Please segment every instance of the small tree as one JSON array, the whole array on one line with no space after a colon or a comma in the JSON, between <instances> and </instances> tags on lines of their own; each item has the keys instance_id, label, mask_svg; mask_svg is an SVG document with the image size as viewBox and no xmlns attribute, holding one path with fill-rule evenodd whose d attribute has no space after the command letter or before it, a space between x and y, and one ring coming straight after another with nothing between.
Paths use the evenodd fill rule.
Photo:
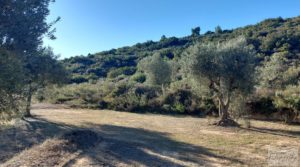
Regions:
<instances>
[{"instance_id":1,"label":"small tree","mask_svg":"<svg viewBox=\"0 0 300 167\"><path fill-rule=\"evenodd\" d=\"M254 78L255 68L254 64L255 54L252 49L248 46L245 37L239 37L223 43L218 44L212 43L205 45L199 43L195 45L188 48L187 52L188 56L186 60L192 76L194 78L198 81L198 86L207 85L214 94L219 103L219 114L221 118L217 125L236 125L235 121L232 120L229 114L228 109L230 105L233 93L237 93L241 94L246 95L250 93L254 85Z\"/></svg>"},{"instance_id":2,"label":"small tree","mask_svg":"<svg viewBox=\"0 0 300 167\"><path fill-rule=\"evenodd\" d=\"M223 32L222 28L218 25L219 26L215 27L215 33L217 34L221 34Z\"/></svg>"},{"instance_id":3,"label":"small tree","mask_svg":"<svg viewBox=\"0 0 300 167\"><path fill-rule=\"evenodd\" d=\"M164 60L159 53L155 53L153 56L144 58L139 64L138 67L140 70L145 72L146 73L148 82L153 85L160 85L164 96L165 92L165 85L170 83L171 80L172 70L170 63Z\"/></svg>"},{"instance_id":4,"label":"small tree","mask_svg":"<svg viewBox=\"0 0 300 167\"><path fill-rule=\"evenodd\" d=\"M33 93L39 89L45 87L46 85L53 84L59 84L65 82L68 76L66 71L62 65L58 60L57 62L57 56L55 56L51 48L42 48L34 55L30 56L26 65L27 74L26 79L26 83L28 84L26 92L26 108L25 115L23 116L27 117L31 116L30 111L31 101Z\"/></svg>"},{"instance_id":5,"label":"small tree","mask_svg":"<svg viewBox=\"0 0 300 167\"><path fill-rule=\"evenodd\" d=\"M200 34L200 29L201 31L200 27L195 27L197 28L193 28L192 31L192 36L199 36Z\"/></svg>"},{"instance_id":6,"label":"small tree","mask_svg":"<svg viewBox=\"0 0 300 167\"><path fill-rule=\"evenodd\" d=\"M167 37L164 35L162 35L160 40L161 42L167 40Z\"/></svg>"}]
</instances>

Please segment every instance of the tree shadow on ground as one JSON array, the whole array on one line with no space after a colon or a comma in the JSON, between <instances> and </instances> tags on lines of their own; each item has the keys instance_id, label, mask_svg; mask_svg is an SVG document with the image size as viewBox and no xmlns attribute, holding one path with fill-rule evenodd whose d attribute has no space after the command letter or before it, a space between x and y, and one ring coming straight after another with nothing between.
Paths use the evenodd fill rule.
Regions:
<instances>
[{"instance_id":1,"label":"tree shadow on ground","mask_svg":"<svg viewBox=\"0 0 300 167\"><path fill-rule=\"evenodd\" d=\"M289 130L275 129L266 128L256 127L253 127L249 128L242 128L242 129L250 131L252 131L260 133L269 134L279 136L294 138L300 138L300 131L293 131Z\"/></svg>"},{"instance_id":2,"label":"tree shadow on ground","mask_svg":"<svg viewBox=\"0 0 300 167\"><path fill-rule=\"evenodd\" d=\"M87 123L86 126L97 132L104 139L97 148L88 153L90 157L95 160L100 159L103 163L103 150L106 150L105 154L121 163L149 166L200 166L214 163L215 160L224 165L225 165L229 162L239 164L243 164L240 160L214 154L212 150L207 148L186 143L177 141L173 139L166 133L162 133L138 128L109 125L100 125Z\"/></svg>"},{"instance_id":3,"label":"tree shadow on ground","mask_svg":"<svg viewBox=\"0 0 300 167\"><path fill-rule=\"evenodd\" d=\"M102 125L86 123L85 127L94 131L102 138L96 146L91 149L85 150L80 150L81 154L68 161L65 166L69 166L76 165L76 160L82 157L87 157L90 161L88 165L97 166L123 166L119 164L127 166L197 166L215 164L226 166L229 164L237 164L241 165L244 163L236 159L214 154L215 150L178 141L171 138L169 134L152 131L140 128L118 126L112 125ZM0 140L0 163L4 162L26 149L30 149L33 145L41 143L47 139L55 137L74 129L82 129L82 128L48 121L41 118L35 118L27 120L25 125L21 127L8 129L0 132L1 133Z\"/></svg>"},{"instance_id":4,"label":"tree shadow on ground","mask_svg":"<svg viewBox=\"0 0 300 167\"><path fill-rule=\"evenodd\" d=\"M29 118L18 121L18 125L6 129L0 130L0 164L6 161L22 151L31 147L34 145L39 144L46 140L46 139L51 138L67 131L74 128L70 126L61 124L52 123L42 119L36 118Z\"/></svg>"}]
</instances>

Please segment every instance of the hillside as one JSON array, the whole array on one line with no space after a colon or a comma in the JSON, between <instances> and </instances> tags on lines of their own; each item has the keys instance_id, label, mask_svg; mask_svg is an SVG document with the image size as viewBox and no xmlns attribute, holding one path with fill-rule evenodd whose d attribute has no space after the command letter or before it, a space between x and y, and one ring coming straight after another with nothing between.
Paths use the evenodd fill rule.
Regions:
<instances>
[{"instance_id":1,"label":"hillside","mask_svg":"<svg viewBox=\"0 0 300 167\"><path fill-rule=\"evenodd\" d=\"M78 56L63 60L63 64L71 74L71 78L68 84L61 87L54 86L37 92L36 99L40 101L45 100L52 103L61 104L66 104L72 107L81 108L108 109L120 111L161 113L172 114L184 114L201 116L210 115L218 115L219 102L210 86L206 85L205 80L193 82L202 77L192 76L194 72L189 72L185 69L191 67L190 62L191 48L209 44L217 46L224 43L234 43L234 39L243 38L246 47L252 51L248 63L251 73L237 74L245 64L232 71L231 75L238 75L237 79L252 79L236 85L238 87L244 87L248 83L252 85L246 96L232 95L232 106L228 107L234 118L239 118L249 114L254 115L259 113L259 118L276 119L288 121L296 121L300 111L300 93L299 89L300 73L300 17L285 19L280 18L268 19L257 24L231 30L223 30L219 27L213 32L200 33L200 27L192 28L192 35L181 38L162 36L161 40L157 42L150 41L143 43L139 43L131 47L126 47L84 56ZM237 64L245 62L244 58L227 58L226 65L219 63L221 68L226 66L225 70L231 69ZM240 53L235 55L245 58L245 55ZM193 54L197 54L202 50L198 50ZM231 89L231 93L239 93ZM207 67L212 69L212 63ZM210 50L209 55L215 50ZM223 69L217 69L218 73ZM240 62L235 64L235 60ZM215 68L211 71L216 72Z\"/></svg>"},{"instance_id":2,"label":"hillside","mask_svg":"<svg viewBox=\"0 0 300 167\"><path fill-rule=\"evenodd\" d=\"M300 56L300 16L292 18L284 19L283 18L267 19L257 24L231 30L221 30L220 27L214 32L209 31L203 34L196 34L180 38L162 36L161 40L156 42L150 41L143 43L139 43L130 47L125 47L88 55L86 56L78 56L63 60L63 62L71 73L72 75L71 83L80 83L107 77L109 72L114 72L118 74L124 74L128 76L133 75L136 71L136 64L143 58L152 55L156 52L162 53L161 55L170 59L178 59L182 54L184 50L196 42L205 43L213 41L223 41L234 38L241 35L245 36L250 44L254 46L258 56L257 63L267 59L275 53L282 52L288 52L287 58L292 62L299 60Z\"/></svg>"}]
</instances>

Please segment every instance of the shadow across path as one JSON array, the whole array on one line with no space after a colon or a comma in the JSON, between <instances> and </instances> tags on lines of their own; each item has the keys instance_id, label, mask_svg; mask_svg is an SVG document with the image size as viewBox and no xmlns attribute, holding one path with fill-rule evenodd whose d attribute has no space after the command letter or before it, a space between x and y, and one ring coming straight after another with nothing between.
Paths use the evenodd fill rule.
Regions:
<instances>
[{"instance_id":1,"label":"shadow across path","mask_svg":"<svg viewBox=\"0 0 300 167\"><path fill-rule=\"evenodd\" d=\"M253 127L249 128L240 128L248 131L252 131L260 133L269 134L279 136L294 138L300 138L300 131L294 131L278 129L263 128L259 127Z\"/></svg>"},{"instance_id":2,"label":"shadow across path","mask_svg":"<svg viewBox=\"0 0 300 167\"><path fill-rule=\"evenodd\" d=\"M186 143L177 141L173 139L166 133L162 133L138 128L109 125L100 125L87 123L86 126L89 127L98 133L103 139L99 146L90 152L89 155L92 159L100 159L103 163L103 150L106 150L105 154L115 161L126 164L133 164L138 166L142 165L147 166L199 166L211 164L216 160L225 166L227 162L239 164L243 164L242 162L236 159L220 156L213 153L213 151L207 148Z\"/></svg>"},{"instance_id":3,"label":"shadow across path","mask_svg":"<svg viewBox=\"0 0 300 167\"><path fill-rule=\"evenodd\" d=\"M34 145L39 144L43 142L47 139L52 138L68 131L75 128L67 125L53 123L39 118L28 118L17 122L19 125L9 128L0 130L0 164L1 164L13 157L24 150L29 148Z\"/></svg>"},{"instance_id":4,"label":"shadow across path","mask_svg":"<svg viewBox=\"0 0 300 167\"><path fill-rule=\"evenodd\" d=\"M94 131L101 137L101 141L93 148L85 150L80 150L81 154L73 158L69 159L65 166L78 166L78 160L83 157L89 160L84 164L79 164L81 166L164 166L208 166L215 164L225 166L229 164L238 164L242 165L244 163L236 159L218 155L214 153L214 150L200 146L174 140L168 133L162 133L141 128L110 125L103 125L87 123L83 126ZM69 131L83 128L48 121L41 118L33 118L27 120L23 126L8 129L0 132L1 133L0 140L0 164L5 162L24 150L29 149L34 145L43 143L47 139L52 139Z\"/></svg>"}]
</instances>

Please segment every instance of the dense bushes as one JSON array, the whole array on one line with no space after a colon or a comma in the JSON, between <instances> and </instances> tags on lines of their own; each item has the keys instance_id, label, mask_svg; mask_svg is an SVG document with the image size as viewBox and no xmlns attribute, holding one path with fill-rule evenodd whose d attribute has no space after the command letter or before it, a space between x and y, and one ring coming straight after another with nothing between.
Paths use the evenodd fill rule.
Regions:
<instances>
[{"instance_id":1,"label":"dense bushes","mask_svg":"<svg viewBox=\"0 0 300 167\"><path fill-rule=\"evenodd\" d=\"M137 73L131 77L131 80L135 82L142 83L144 83L146 80L146 75L143 73Z\"/></svg>"},{"instance_id":2,"label":"dense bushes","mask_svg":"<svg viewBox=\"0 0 300 167\"><path fill-rule=\"evenodd\" d=\"M116 78L117 76L124 75L133 75L136 71L136 67L129 67L125 66L127 67L116 68L118 69L112 69L108 74L108 78Z\"/></svg>"},{"instance_id":3,"label":"dense bushes","mask_svg":"<svg viewBox=\"0 0 300 167\"><path fill-rule=\"evenodd\" d=\"M248 100L247 105L250 108L251 114L257 114L268 117L269 118L281 120L285 121L286 123L290 123L298 120L297 119L297 118L300 114L300 89L299 85L297 86L288 86L287 88L279 90L274 90L265 94L257 94L253 97Z\"/></svg>"},{"instance_id":4,"label":"dense bushes","mask_svg":"<svg viewBox=\"0 0 300 167\"><path fill-rule=\"evenodd\" d=\"M297 86L290 86L286 88L287 89L281 91L277 91L275 96L274 98L274 102L276 106L279 110L281 112L283 112L284 119L286 123L290 123L294 121L300 113L300 87L299 85Z\"/></svg>"},{"instance_id":5,"label":"dense bushes","mask_svg":"<svg viewBox=\"0 0 300 167\"><path fill-rule=\"evenodd\" d=\"M272 98L270 97L255 97L250 101L248 102L248 106L249 106L252 112L252 113L256 114L260 114L268 116L276 112L277 111Z\"/></svg>"},{"instance_id":6,"label":"dense bushes","mask_svg":"<svg viewBox=\"0 0 300 167\"><path fill-rule=\"evenodd\" d=\"M189 90L168 90L166 94L163 97L160 87L155 87L137 83L125 84L127 83L116 83L109 81L99 82L95 84L87 83L69 85L62 87L50 87L43 91L43 93L39 92L38 99L44 99L52 103L65 104L78 108L106 109L110 109L119 111L142 112L149 112L171 114L205 115L212 111L216 108L213 101L208 98L199 98Z\"/></svg>"},{"instance_id":7,"label":"dense bushes","mask_svg":"<svg viewBox=\"0 0 300 167\"><path fill-rule=\"evenodd\" d=\"M178 113L187 113L200 112L200 103L199 105L200 100L197 96L193 95L191 91L187 90L178 90L170 92L163 97L162 101L162 105L164 105L164 108L167 108L172 111Z\"/></svg>"},{"instance_id":8,"label":"dense bushes","mask_svg":"<svg viewBox=\"0 0 300 167\"><path fill-rule=\"evenodd\" d=\"M63 104L67 104L71 106L71 107L88 108L98 108L100 107L100 103L103 96L103 93L100 88L98 84L92 84L84 83L82 84L75 84L62 87L48 87L43 93L43 95L39 95L40 99L45 99L52 103ZM43 98L40 97L43 96Z\"/></svg>"},{"instance_id":9,"label":"dense bushes","mask_svg":"<svg viewBox=\"0 0 300 167\"><path fill-rule=\"evenodd\" d=\"M18 56L17 56L13 54L12 53L0 48L0 70L1 68L0 77L0 121L3 120L7 120L11 118L17 114L21 106L20 104L24 98L23 90L24 80L24 76L22 75L22 71L23 71L21 62Z\"/></svg>"}]
</instances>

